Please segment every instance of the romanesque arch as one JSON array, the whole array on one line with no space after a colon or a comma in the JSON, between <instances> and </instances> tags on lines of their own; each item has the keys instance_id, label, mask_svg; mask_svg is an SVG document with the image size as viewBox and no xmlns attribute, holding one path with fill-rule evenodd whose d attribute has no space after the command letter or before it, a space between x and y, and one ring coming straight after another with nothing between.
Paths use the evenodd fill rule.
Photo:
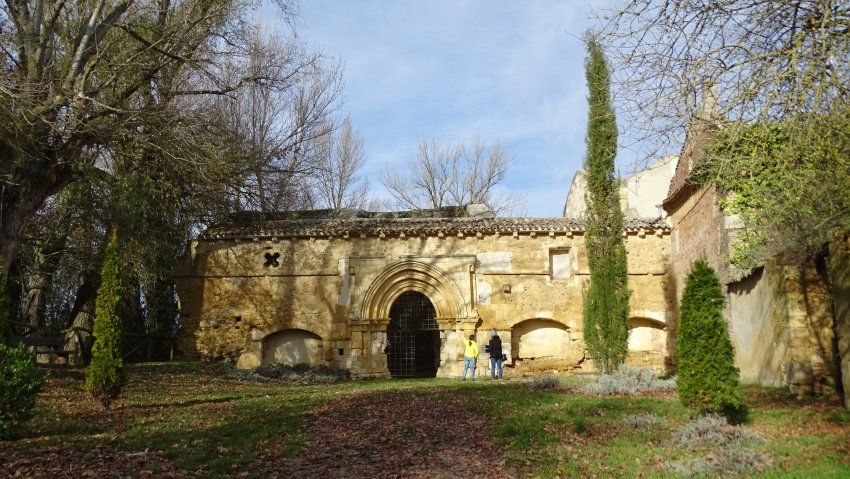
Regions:
<instances>
[{"instance_id":1,"label":"romanesque arch","mask_svg":"<svg viewBox=\"0 0 850 479\"><path fill-rule=\"evenodd\" d=\"M469 313L467 303L455 282L440 268L421 261L408 259L400 261L386 268L372 283L364 295L361 307L361 318L365 320L382 321L390 321L390 309L394 301L402 294L408 291L416 291L426 296L433 304L438 322L468 317Z\"/></svg>"}]
</instances>

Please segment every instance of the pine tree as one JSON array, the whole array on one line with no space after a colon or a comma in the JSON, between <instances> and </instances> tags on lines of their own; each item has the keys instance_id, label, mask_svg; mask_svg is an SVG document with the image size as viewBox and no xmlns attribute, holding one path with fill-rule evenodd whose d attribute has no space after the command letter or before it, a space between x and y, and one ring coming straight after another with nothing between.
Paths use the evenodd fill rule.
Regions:
<instances>
[{"instance_id":1,"label":"pine tree","mask_svg":"<svg viewBox=\"0 0 850 479\"><path fill-rule=\"evenodd\" d=\"M629 297L626 253L622 237L623 217L619 203L619 181L615 178L614 171L617 148L617 127L610 96L610 77L604 54L595 38L589 36L587 40L588 58L585 65L589 94L589 114L587 136L587 153L584 166L586 172L587 188L586 200L587 206L585 233L590 273L590 284L584 298L584 338L590 356L598 368L607 373L613 372L627 357Z\"/></svg>"},{"instance_id":2,"label":"pine tree","mask_svg":"<svg viewBox=\"0 0 850 479\"><path fill-rule=\"evenodd\" d=\"M97 294L93 334L95 339L92 349L92 360L86 371L86 385L91 394L101 402L104 408L108 408L111 401L117 397L124 383L125 377L120 347L121 331L121 319L117 311L122 299L122 281L120 267L118 235L114 231L106 249L101 274L101 283Z\"/></svg>"},{"instance_id":3,"label":"pine tree","mask_svg":"<svg viewBox=\"0 0 850 479\"><path fill-rule=\"evenodd\" d=\"M682 404L702 412L714 412L724 414L729 420L739 422L747 414L745 397L739 385L739 371L734 365L734 351L722 313L725 299L718 279L715 273L705 261L701 260L694 263L687 279L681 302L681 316L677 339L678 375L677 387Z\"/></svg>"}]
</instances>

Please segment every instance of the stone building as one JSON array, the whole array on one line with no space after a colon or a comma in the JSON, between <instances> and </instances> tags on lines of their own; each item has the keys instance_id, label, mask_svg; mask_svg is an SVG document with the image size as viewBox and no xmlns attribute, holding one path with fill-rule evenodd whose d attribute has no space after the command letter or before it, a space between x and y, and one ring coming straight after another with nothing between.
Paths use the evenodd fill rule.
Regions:
<instances>
[{"instance_id":1,"label":"stone building","mask_svg":"<svg viewBox=\"0 0 850 479\"><path fill-rule=\"evenodd\" d=\"M625 217L633 219L648 218L663 218L666 214L662 207L662 203L666 196L668 188L677 168L678 156L674 155L667 155L657 160L623 180L619 189L620 205ZM562 216L569 218L584 218L586 211L586 205L585 198L587 193L585 171L578 169L573 178L567 196Z\"/></svg>"},{"instance_id":2,"label":"stone building","mask_svg":"<svg viewBox=\"0 0 850 479\"><path fill-rule=\"evenodd\" d=\"M787 386L798 395L828 393L834 393L841 383L841 365L837 359L839 325L834 321L832 296L823 256L804 258L794 262L777 258L751 271L741 271L729 263L729 251L742 225L735 217L726 215L718 205L724 194L713 183L697 184L691 181L692 167L704 152L703 147L719 126L709 110L705 110L693 119L674 175L663 203L671 229L671 272L677 300L681 297L686 278L694 261L703 258L713 267L726 290L727 300L725 314L736 356L735 360L744 381L777 386Z\"/></svg>"},{"instance_id":3,"label":"stone building","mask_svg":"<svg viewBox=\"0 0 850 479\"><path fill-rule=\"evenodd\" d=\"M211 228L192 243L189 257L176 276L181 305L179 350L185 357L234 360L239 367L252 368L264 363L325 365L350 370L354 377L457 376L462 368L462 338L473 333L483 345L493 328L502 336L511 375L593 370L582 337L583 293L589 279L582 222L585 188L581 171L574 178L561 218L495 218L478 205L434 211L398 213L345 212L335 217L319 211L246 218ZM726 316L738 366L745 381L788 387L798 394L834 393L850 387L850 237L836 247L847 252L828 279L823 255L791 263L775 260L751 271L739 271L728 263L729 250L741 225L717 206L722 194L713 184L697 185L691 181L692 168L718 124L705 115L694 119L680 155L666 157L623 182L620 202L626 218L624 237L627 250L631 308L628 363L673 372L678 305L692 262L704 257L717 272L727 294ZM657 212L653 219L640 218Z\"/></svg>"},{"instance_id":4,"label":"stone building","mask_svg":"<svg viewBox=\"0 0 850 479\"><path fill-rule=\"evenodd\" d=\"M192 244L189 258L176 277L181 304L179 349L183 356L234 360L240 368L252 368L264 363L304 363L349 369L354 377L458 376L462 368L462 338L474 333L483 345L494 328L501 336L513 375L592 369L582 337L582 304L588 273L582 221L568 218L495 218L474 206L412 213L347 212L347 217L329 217L326 212L302 212L272 219L236 221L209 229ZM668 331L675 321L674 289L669 277L670 229L664 221L629 219L623 232L628 253L629 283L632 290L629 349L629 363L667 371L673 366ZM482 373L487 361L479 361Z\"/></svg>"}]
</instances>

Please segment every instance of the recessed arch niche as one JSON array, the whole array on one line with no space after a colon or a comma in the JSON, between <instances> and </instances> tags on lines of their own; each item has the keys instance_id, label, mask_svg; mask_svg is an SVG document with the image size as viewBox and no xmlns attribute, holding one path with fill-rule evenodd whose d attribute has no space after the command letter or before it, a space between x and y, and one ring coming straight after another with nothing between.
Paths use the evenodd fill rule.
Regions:
<instances>
[{"instance_id":1,"label":"recessed arch niche","mask_svg":"<svg viewBox=\"0 0 850 479\"><path fill-rule=\"evenodd\" d=\"M511 330L511 358L517 367L531 371L540 370L566 370L577 366L584 357L583 345L575 340L573 332L562 323L551 319L537 318L532 318L517 323Z\"/></svg>"},{"instance_id":2,"label":"recessed arch niche","mask_svg":"<svg viewBox=\"0 0 850 479\"><path fill-rule=\"evenodd\" d=\"M265 337L262 342L262 364L284 364L288 365L305 364L312 366L324 365L322 350L322 338L316 334L302 329L284 329L271 334Z\"/></svg>"},{"instance_id":3,"label":"recessed arch niche","mask_svg":"<svg viewBox=\"0 0 850 479\"><path fill-rule=\"evenodd\" d=\"M629 336L628 339L628 348L630 352L653 352L662 354L666 352L667 337L666 326L665 324L654 319L641 317L634 317L629 319L627 323Z\"/></svg>"}]
</instances>

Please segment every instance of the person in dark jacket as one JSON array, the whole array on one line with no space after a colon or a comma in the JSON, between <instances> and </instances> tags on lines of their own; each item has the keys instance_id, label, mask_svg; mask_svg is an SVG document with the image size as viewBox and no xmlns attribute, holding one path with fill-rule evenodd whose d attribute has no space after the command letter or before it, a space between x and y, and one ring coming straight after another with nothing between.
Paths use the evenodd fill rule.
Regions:
<instances>
[{"instance_id":1,"label":"person in dark jacket","mask_svg":"<svg viewBox=\"0 0 850 479\"><path fill-rule=\"evenodd\" d=\"M496 370L498 367L498 379L503 379L503 361L502 342L495 329L493 329L491 333L491 337L486 349L490 356L491 376L491 380L496 379Z\"/></svg>"}]
</instances>

